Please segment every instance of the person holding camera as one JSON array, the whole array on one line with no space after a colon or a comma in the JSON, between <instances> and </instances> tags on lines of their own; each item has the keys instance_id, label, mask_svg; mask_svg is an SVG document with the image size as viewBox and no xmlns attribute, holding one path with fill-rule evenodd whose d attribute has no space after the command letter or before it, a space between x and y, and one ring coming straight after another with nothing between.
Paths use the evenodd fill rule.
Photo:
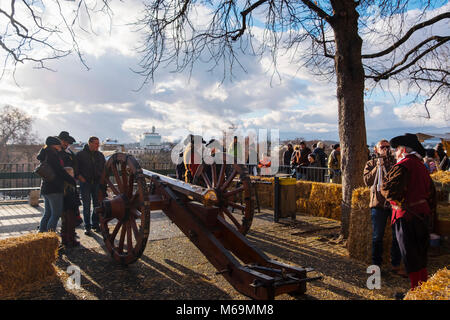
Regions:
<instances>
[{"instance_id":1,"label":"person holding camera","mask_svg":"<svg viewBox=\"0 0 450 320\"><path fill-rule=\"evenodd\" d=\"M383 244L383 240L386 223L391 217L391 206L381 193L381 186L388 172L395 164L395 160L390 151L390 143L386 140L380 140L376 145L374 149L374 157L366 163L364 171L364 182L370 189L370 204L372 224L372 261L373 265L381 266L382 262ZM401 260L400 250L397 242L394 227L392 227L391 263L393 272L403 276L406 275L400 266Z\"/></svg>"},{"instance_id":2,"label":"person holding camera","mask_svg":"<svg viewBox=\"0 0 450 320\"><path fill-rule=\"evenodd\" d=\"M62 159L58 155L62 148L61 141L58 137L48 136L45 142L45 146L40 151L37 158L41 163L46 162L53 173L53 177L49 178L43 178L41 186L41 194L44 198L44 202L45 206L44 213L39 226L39 232L56 231L57 224L64 208L64 181L75 187L76 183L75 179L68 174L64 168Z\"/></svg>"},{"instance_id":3,"label":"person holding camera","mask_svg":"<svg viewBox=\"0 0 450 320\"><path fill-rule=\"evenodd\" d=\"M330 182L339 184L342 182L341 173L341 159L340 148L340 144L334 144L332 147L332 151L328 159L328 167L330 170Z\"/></svg>"}]
</instances>

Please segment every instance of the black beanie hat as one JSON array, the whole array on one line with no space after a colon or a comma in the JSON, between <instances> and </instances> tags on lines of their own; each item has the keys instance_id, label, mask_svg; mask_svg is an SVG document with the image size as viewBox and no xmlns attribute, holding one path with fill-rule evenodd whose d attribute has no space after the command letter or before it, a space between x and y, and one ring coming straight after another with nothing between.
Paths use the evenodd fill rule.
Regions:
<instances>
[{"instance_id":1,"label":"black beanie hat","mask_svg":"<svg viewBox=\"0 0 450 320\"><path fill-rule=\"evenodd\" d=\"M45 143L47 146L56 145L61 145L61 141L58 137L52 136L48 136L45 142Z\"/></svg>"}]
</instances>

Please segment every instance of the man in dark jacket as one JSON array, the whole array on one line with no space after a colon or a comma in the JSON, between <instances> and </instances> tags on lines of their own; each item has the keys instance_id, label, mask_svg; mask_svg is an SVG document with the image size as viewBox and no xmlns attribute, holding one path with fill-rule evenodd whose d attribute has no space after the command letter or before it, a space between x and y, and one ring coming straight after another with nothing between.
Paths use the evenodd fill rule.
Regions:
<instances>
[{"instance_id":1,"label":"man in dark jacket","mask_svg":"<svg viewBox=\"0 0 450 320\"><path fill-rule=\"evenodd\" d=\"M376 145L374 149L375 153L374 159L368 161L365 166L363 179L366 186L370 188L370 202L372 225L372 265L382 266L383 238L387 220L391 218L391 208L390 204L381 193L381 186L387 174L395 163L395 160L390 153L390 143L386 140L380 140ZM404 274L400 267L401 257L395 233L395 229L392 225L391 263L393 272L402 275Z\"/></svg>"},{"instance_id":2,"label":"man in dark jacket","mask_svg":"<svg viewBox=\"0 0 450 320\"><path fill-rule=\"evenodd\" d=\"M283 165L286 173L290 173L291 158L294 151L292 144L289 143L287 146L287 150L283 153Z\"/></svg>"},{"instance_id":3,"label":"man in dark jacket","mask_svg":"<svg viewBox=\"0 0 450 320\"><path fill-rule=\"evenodd\" d=\"M429 233L429 224L431 215L436 211L437 200L434 184L422 160L425 155L425 150L414 134L408 134L391 139L390 145L396 149L395 154L397 162L390 170L381 188L382 195L392 204L392 215L391 222L394 227L402 258L411 282L411 289L417 287L419 283L427 280L427 255L430 238Z\"/></svg>"},{"instance_id":4,"label":"man in dark jacket","mask_svg":"<svg viewBox=\"0 0 450 320\"><path fill-rule=\"evenodd\" d=\"M323 142L319 141L317 144L317 146L313 151L312 153L316 154L318 158L316 159L318 162L320 167L325 168L327 167L327 156L324 150L324 146Z\"/></svg>"},{"instance_id":5,"label":"man in dark jacket","mask_svg":"<svg viewBox=\"0 0 450 320\"><path fill-rule=\"evenodd\" d=\"M100 189L100 183L101 177L106 161L104 155L98 151L99 147L99 139L96 137L90 137L87 145L85 145L83 149L76 154L76 158L78 165L76 177L80 182L80 187L83 205L83 212L85 227L85 235L91 235L91 227L93 227L96 232L100 232L98 216L95 211L95 207L99 207L98 198L98 193ZM92 200L94 209L92 212L92 225L91 222L91 201Z\"/></svg>"}]
</instances>

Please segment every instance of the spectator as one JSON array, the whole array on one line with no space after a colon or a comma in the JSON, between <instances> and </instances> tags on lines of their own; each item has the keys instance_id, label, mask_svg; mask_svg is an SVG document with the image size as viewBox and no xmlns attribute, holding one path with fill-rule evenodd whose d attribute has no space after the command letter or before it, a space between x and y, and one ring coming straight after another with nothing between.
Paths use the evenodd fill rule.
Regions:
<instances>
[{"instance_id":1,"label":"spectator","mask_svg":"<svg viewBox=\"0 0 450 320\"><path fill-rule=\"evenodd\" d=\"M367 162L364 169L364 182L370 189L370 201L369 206L371 210L372 230L372 264L381 267L382 263L383 243L384 232L387 220L391 218L391 208L390 204L381 193L381 186L388 172L395 165L395 160L390 153L390 143L386 140L380 140L376 145L374 149L375 157ZM401 260L401 254L395 234L395 229L392 225L392 231L391 258L392 272L402 275L406 275L400 266Z\"/></svg>"},{"instance_id":2,"label":"spectator","mask_svg":"<svg viewBox=\"0 0 450 320\"><path fill-rule=\"evenodd\" d=\"M62 161L58 155L58 152L62 149L60 140L58 137L48 136L45 142L45 146L40 151L37 158L41 163L46 161L51 168L55 176L53 180L49 181L42 179L41 190L41 194L44 198L44 206L45 204L44 214L41 220L39 228L39 232L55 231L60 217L63 211L64 187L64 181L73 186L76 186L76 181L64 170Z\"/></svg>"},{"instance_id":3,"label":"spectator","mask_svg":"<svg viewBox=\"0 0 450 320\"><path fill-rule=\"evenodd\" d=\"M430 241L429 233L430 229L429 223L431 213L435 212L437 203L435 186L421 159L425 156L425 150L413 133L393 138L390 142L391 146L396 148L395 154L397 162L388 173L381 189L382 194L392 205L392 221L403 261L411 283L411 289L417 287L419 283L427 281L427 253Z\"/></svg>"},{"instance_id":4,"label":"spectator","mask_svg":"<svg viewBox=\"0 0 450 320\"><path fill-rule=\"evenodd\" d=\"M311 152L311 150L307 147L305 142L301 141L299 145L299 149L296 155L295 154L296 169L297 179L302 179L306 178L306 169L302 169L302 167L306 167L309 166L308 156Z\"/></svg>"},{"instance_id":5,"label":"spectator","mask_svg":"<svg viewBox=\"0 0 450 320\"><path fill-rule=\"evenodd\" d=\"M439 170L445 171L449 169L450 165L450 161L443 147L443 145L442 143L438 143L435 148L439 158Z\"/></svg>"},{"instance_id":6,"label":"spectator","mask_svg":"<svg viewBox=\"0 0 450 320\"><path fill-rule=\"evenodd\" d=\"M290 172L290 168L292 155L294 152L293 146L290 142L287 146L287 150L283 152L283 160L284 172L288 173Z\"/></svg>"},{"instance_id":7,"label":"spectator","mask_svg":"<svg viewBox=\"0 0 450 320\"><path fill-rule=\"evenodd\" d=\"M250 139L250 137L246 137L245 141L245 156L246 162L248 169L249 175L257 176L257 168L258 160L257 147L254 139Z\"/></svg>"},{"instance_id":8,"label":"spectator","mask_svg":"<svg viewBox=\"0 0 450 320\"><path fill-rule=\"evenodd\" d=\"M340 184L341 182L341 164L340 145L336 144L332 146L333 150L330 155L328 161L328 167L330 170L330 179L332 183L336 183Z\"/></svg>"},{"instance_id":9,"label":"spectator","mask_svg":"<svg viewBox=\"0 0 450 320\"><path fill-rule=\"evenodd\" d=\"M300 146L298 145L297 144L294 148L293 155L292 153L291 160L291 164L292 174L296 176L297 180L300 179L300 171L298 165L299 167L300 159Z\"/></svg>"},{"instance_id":10,"label":"spectator","mask_svg":"<svg viewBox=\"0 0 450 320\"><path fill-rule=\"evenodd\" d=\"M185 165L183 160L181 160L181 162L180 163L176 165L176 171L177 179L182 180L184 180L185 174ZM183 158L183 152L180 152L179 155L180 159L184 159Z\"/></svg>"},{"instance_id":11,"label":"spectator","mask_svg":"<svg viewBox=\"0 0 450 320\"><path fill-rule=\"evenodd\" d=\"M317 147L311 152L317 155L317 160L320 166L320 167L325 168L327 167L327 161L326 163L327 157L327 156L325 152L324 151L325 146L324 146L323 142L319 141L317 144Z\"/></svg>"},{"instance_id":12,"label":"spectator","mask_svg":"<svg viewBox=\"0 0 450 320\"><path fill-rule=\"evenodd\" d=\"M262 158L259 162L258 164L258 168L260 168L260 171L261 175L271 175L271 161L269 156L265 153L264 153Z\"/></svg>"},{"instance_id":13,"label":"spectator","mask_svg":"<svg viewBox=\"0 0 450 320\"><path fill-rule=\"evenodd\" d=\"M184 153L185 175L185 182L192 183L193 179L198 168L202 162L203 148L203 144L206 143L201 136L195 135L189 135L190 141L185 148Z\"/></svg>"},{"instance_id":14,"label":"spectator","mask_svg":"<svg viewBox=\"0 0 450 320\"><path fill-rule=\"evenodd\" d=\"M309 165L306 172L306 180L312 181L321 182L322 175L321 174L320 169L314 169L320 167L320 165L317 159L317 155L314 153L310 153L308 156Z\"/></svg>"},{"instance_id":15,"label":"spectator","mask_svg":"<svg viewBox=\"0 0 450 320\"><path fill-rule=\"evenodd\" d=\"M82 220L80 216L79 208L80 202L78 193L76 187L69 184L65 183L64 190L64 209L61 218L62 223L61 226L61 232L62 244L67 247L72 247L77 246L80 244L76 239L75 227L81 224ZM70 150L69 146L75 142L74 138L70 136L68 132L63 131L57 136L61 139L62 150L58 153L63 162L63 165L67 172L73 177L77 170L76 155Z\"/></svg>"},{"instance_id":16,"label":"spectator","mask_svg":"<svg viewBox=\"0 0 450 320\"><path fill-rule=\"evenodd\" d=\"M243 164L242 161L243 152L242 147L242 142L238 142L238 137L236 136L234 136L232 144L231 142L228 149L228 153L232 158L234 163L241 164Z\"/></svg>"},{"instance_id":17,"label":"spectator","mask_svg":"<svg viewBox=\"0 0 450 320\"><path fill-rule=\"evenodd\" d=\"M75 175L80 182L80 188L83 206L83 213L85 228L85 234L91 236L91 227L97 232L100 231L98 214L95 211L95 207L99 207L98 198L98 194L100 190L100 181L105 165L105 158L103 154L98 151L99 147L99 139L96 137L90 137L87 144L84 146L83 150L79 151L76 155L78 166L78 171ZM92 218L92 225L91 222L91 200L93 205Z\"/></svg>"},{"instance_id":18,"label":"spectator","mask_svg":"<svg viewBox=\"0 0 450 320\"><path fill-rule=\"evenodd\" d=\"M437 151L434 149L426 149L426 155L424 159L424 164L430 174L431 174L438 171L438 166L439 162L435 159L438 159Z\"/></svg>"}]
</instances>

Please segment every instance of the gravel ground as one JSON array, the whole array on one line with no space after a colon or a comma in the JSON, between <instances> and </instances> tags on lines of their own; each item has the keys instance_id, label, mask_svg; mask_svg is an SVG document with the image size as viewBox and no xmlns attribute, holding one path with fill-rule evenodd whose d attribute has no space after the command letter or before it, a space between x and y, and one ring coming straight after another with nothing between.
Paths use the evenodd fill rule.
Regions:
<instances>
[{"instance_id":1,"label":"gravel ground","mask_svg":"<svg viewBox=\"0 0 450 320\"><path fill-rule=\"evenodd\" d=\"M150 240L140 260L127 267L121 266L108 257L102 247L102 237L96 233L93 238L85 236L81 229L77 229L82 246L62 253L56 263L60 275L54 280L17 295L17 299L49 299L102 300L115 299L138 300L146 299L159 300L197 299L202 300L244 300L249 299L239 293L221 276L215 274L216 270L193 244L162 214L152 214ZM350 258L344 244L338 240L339 222L323 218L298 215L295 221L286 218L277 223L273 223L273 214L269 211L264 210L256 215L251 230L247 237L252 244L263 251L272 258L289 264L316 269L309 276L323 276L322 280L308 283L306 295L294 298L286 294L275 297L279 300L356 300L393 299L395 292L406 292L409 288L409 280L382 270L381 290L367 290L366 281L369 276L366 272L368 266ZM450 249L442 248L439 255L430 255L428 270L431 275L439 269L450 264ZM81 270L81 289L69 289L66 284L67 276L65 271L69 265L79 266Z\"/></svg>"}]
</instances>

